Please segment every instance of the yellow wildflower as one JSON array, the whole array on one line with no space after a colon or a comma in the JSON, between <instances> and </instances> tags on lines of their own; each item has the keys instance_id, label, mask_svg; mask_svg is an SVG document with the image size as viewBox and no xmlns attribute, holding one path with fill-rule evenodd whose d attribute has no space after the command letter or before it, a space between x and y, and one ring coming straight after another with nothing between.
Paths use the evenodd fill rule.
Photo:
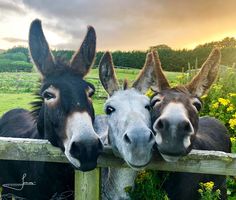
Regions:
<instances>
[{"instance_id":1,"label":"yellow wildflower","mask_svg":"<svg viewBox=\"0 0 236 200\"><path fill-rule=\"evenodd\" d=\"M231 103L227 109L228 113L229 112L234 110L234 107Z\"/></svg>"},{"instance_id":2,"label":"yellow wildflower","mask_svg":"<svg viewBox=\"0 0 236 200\"><path fill-rule=\"evenodd\" d=\"M232 143L236 142L236 137L234 136L235 137L230 137L230 139Z\"/></svg>"},{"instance_id":3,"label":"yellow wildflower","mask_svg":"<svg viewBox=\"0 0 236 200\"><path fill-rule=\"evenodd\" d=\"M204 186L204 188L211 190L212 190L214 186L214 182L210 181L208 182L207 182L203 184Z\"/></svg>"},{"instance_id":4,"label":"yellow wildflower","mask_svg":"<svg viewBox=\"0 0 236 200\"><path fill-rule=\"evenodd\" d=\"M229 93L229 96L232 97L236 97L236 93Z\"/></svg>"},{"instance_id":5,"label":"yellow wildflower","mask_svg":"<svg viewBox=\"0 0 236 200\"><path fill-rule=\"evenodd\" d=\"M231 129L235 129L234 128L236 125L236 118L231 119L229 120L229 124Z\"/></svg>"},{"instance_id":6,"label":"yellow wildflower","mask_svg":"<svg viewBox=\"0 0 236 200\"><path fill-rule=\"evenodd\" d=\"M203 193L203 190L202 189L198 189L199 194L200 193Z\"/></svg>"},{"instance_id":7,"label":"yellow wildflower","mask_svg":"<svg viewBox=\"0 0 236 200\"><path fill-rule=\"evenodd\" d=\"M150 98L152 97L154 93L152 89L149 88L147 92L146 91L145 95Z\"/></svg>"},{"instance_id":8,"label":"yellow wildflower","mask_svg":"<svg viewBox=\"0 0 236 200\"><path fill-rule=\"evenodd\" d=\"M217 103L212 104L212 108L217 109L219 106L219 102L215 102Z\"/></svg>"},{"instance_id":9,"label":"yellow wildflower","mask_svg":"<svg viewBox=\"0 0 236 200\"><path fill-rule=\"evenodd\" d=\"M221 98L219 98L218 101L219 102L223 105L226 106L231 102L227 99Z\"/></svg>"}]
</instances>

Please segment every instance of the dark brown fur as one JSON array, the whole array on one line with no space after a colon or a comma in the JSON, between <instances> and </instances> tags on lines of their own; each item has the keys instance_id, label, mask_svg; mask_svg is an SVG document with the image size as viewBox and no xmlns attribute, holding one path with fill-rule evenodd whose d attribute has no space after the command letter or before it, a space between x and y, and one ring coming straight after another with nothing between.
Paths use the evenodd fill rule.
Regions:
<instances>
[{"instance_id":1,"label":"dark brown fur","mask_svg":"<svg viewBox=\"0 0 236 200\"><path fill-rule=\"evenodd\" d=\"M153 102L151 113L152 125L159 120L165 120L165 129L160 126L160 123L156 128L162 137L162 141L158 146L160 153L172 156L183 156L189 153L191 149L206 150L213 150L218 151L231 152L231 145L229 137L227 135L227 130L223 124L214 118L209 117L199 118L197 112L200 108L200 98L210 87L216 78L219 67L220 57L220 52L218 49L214 49L202 67L200 71L189 84L170 88L161 68L159 58L155 52L154 55L156 62L156 70L158 82L157 89L158 87L158 92L152 97L155 101L155 96L158 95L159 102ZM199 182L214 181L215 185L214 190L219 189L221 190L221 199L227 199L226 190L226 177L224 176L187 173L171 173L168 179L164 184L164 188L167 192L168 196L171 200L196 200L201 198L197 190L199 189ZM183 105L189 121L181 121L177 121L176 128L174 133L175 137L174 138L172 130L168 127L172 124L168 124L168 118L161 119L162 112L170 102L178 103ZM188 136L190 136L190 144L187 149L184 148L183 139ZM187 128L192 126L195 134L187 135L192 131ZM187 126L190 122L191 126ZM184 125L182 129L182 124Z\"/></svg>"}]
</instances>

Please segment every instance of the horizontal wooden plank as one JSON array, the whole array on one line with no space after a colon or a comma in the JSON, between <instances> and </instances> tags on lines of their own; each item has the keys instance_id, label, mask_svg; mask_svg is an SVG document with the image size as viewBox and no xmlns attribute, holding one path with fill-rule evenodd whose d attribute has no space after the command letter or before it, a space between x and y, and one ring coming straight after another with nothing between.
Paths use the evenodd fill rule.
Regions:
<instances>
[{"instance_id":1,"label":"horizontal wooden plank","mask_svg":"<svg viewBox=\"0 0 236 200\"><path fill-rule=\"evenodd\" d=\"M159 156L155 155L153 159L147 167L149 169L168 171L188 172L197 173L217 174L224 175L236 175L236 154L231 154L222 152L212 151L205 151L193 150L189 155L182 158L176 163L169 163L162 160ZM14 138L10 138L0 137L0 159L8 160L37 161L54 162L58 162L63 163L68 162L66 158L62 152L58 148L54 147L46 140L22 139ZM98 162L98 167L128 167L123 160L114 156L110 147L106 146L103 154L99 157Z\"/></svg>"}]
</instances>

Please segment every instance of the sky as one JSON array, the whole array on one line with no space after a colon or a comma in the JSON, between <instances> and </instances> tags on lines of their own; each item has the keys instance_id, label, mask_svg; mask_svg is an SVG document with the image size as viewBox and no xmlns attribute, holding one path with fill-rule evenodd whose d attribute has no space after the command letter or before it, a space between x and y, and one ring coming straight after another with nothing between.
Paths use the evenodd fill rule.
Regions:
<instances>
[{"instance_id":1,"label":"sky","mask_svg":"<svg viewBox=\"0 0 236 200\"><path fill-rule=\"evenodd\" d=\"M84 37L88 25L92 25L95 29L97 34L97 50L146 50L151 46L162 44L166 44L174 49L193 48L197 45L212 41L220 40L226 37L236 37L236 0L69 0L0 0L0 49L7 49L12 47L21 45L27 47L28 32L31 21L37 18L41 20L44 32L49 44L52 49L71 49L75 50L79 48L80 44Z\"/></svg>"}]
</instances>

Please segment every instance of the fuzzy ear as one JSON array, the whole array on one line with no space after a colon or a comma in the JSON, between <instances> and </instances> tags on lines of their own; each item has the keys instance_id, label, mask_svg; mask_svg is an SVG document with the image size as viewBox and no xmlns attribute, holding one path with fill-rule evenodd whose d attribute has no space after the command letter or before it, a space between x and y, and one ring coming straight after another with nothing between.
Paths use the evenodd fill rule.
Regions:
<instances>
[{"instance_id":1,"label":"fuzzy ear","mask_svg":"<svg viewBox=\"0 0 236 200\"><path fill-rule=\"evenodd\" d=\"M108 52L106 52L103 56L100 62L99 67L99 77L102 84L104 88L110 96L116 91L119 89L119 86L114 69L112 58L111 54Z\"/></svg>"},{"instance_id":2,"label":"fuzzy ear","mask_svg":"<svg viewBox=\"0 0 236 200\"><path fill-rule=\"evenodd\" d=\"M217 48L214 48L205 62L202 66L200 71L198 73L192 80L189 84L186 85L186 87L190 93L194 95L195 96L200 97L206 93L207 91L211 86L215 80L217 76L219 69L219 65L221 57L221 53L219 49Z\"/></svg>"},{"instance_id":3,"label":"fuzzy ear","mask_svg":"<svg viewBox=\"0 0 236 200\"><path fill-rule=\"evenodd\" d=\"M157 91L159 91L159 92L166 89L170 88L170 86L166 77L165 76L161 66L161 64L158 53L157 51L152 51L152 53L154 61L154 66L155 66L154 68L156 76L157 87Z\"/></svg>"},{"instance_id":4,"label":"fuzzy ear","mask_svg":"<svg viewBox=\"0 0 236 200\"><path fill-rule=\"evenodd\" d=\"M70 62L71 66L72 70L73 69L79 74L83 77L88 73L93 63L95 57L96 49L96 36L95 29L91 26L89 26L87 32L87 33L82 44L80 48L73 56Z\"/></svg>"},{"instance_id":5,"label":"fuzzy ear","mask_svg":"<svg viewBox=\"0 0 236 200\"><path fill-rule=\"evenodd\" d=\"M29 48L32 59L34 63L43 76L44 76L50 73L54 70L55 66L54 58L50 50L42 29L41 21L39 19L35 19L31 24L30 26L29 35Z\"/></svg>"},{"instance_id":6,"label":"fuzzy ear","mask_svg":"<svg viewBox=\"0 0 236 200\"><path fill-rule=\"evenodd\" d=\"M148 53L146 56L146 60L144 65L142 69L136 79L133 83L132 87L133 87L141 92L141 93L145 93L151 86L156 86L156 77L154 71L154 64L153 57L152 53Z\"/></svg>"}]
</instances>

